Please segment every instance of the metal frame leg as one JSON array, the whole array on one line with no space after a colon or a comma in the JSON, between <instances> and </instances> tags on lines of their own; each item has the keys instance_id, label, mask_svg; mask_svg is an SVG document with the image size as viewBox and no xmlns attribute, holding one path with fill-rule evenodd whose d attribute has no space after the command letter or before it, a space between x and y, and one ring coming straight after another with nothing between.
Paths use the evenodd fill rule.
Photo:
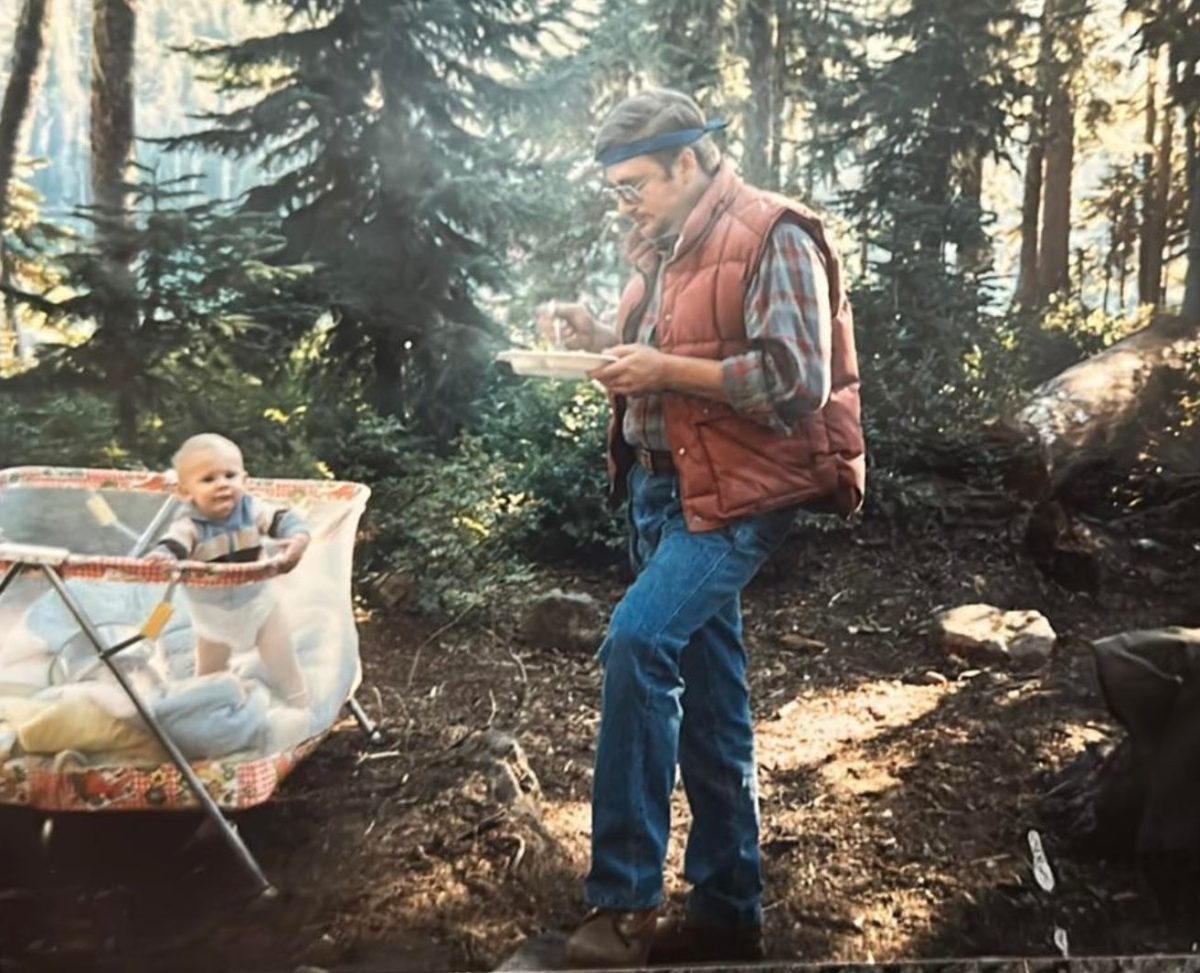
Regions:
<instances>
[{"instance_id":1,"label":"metal frame leg","mask_svg":"<svg viewBox=\"0 0 1200 973\"><path fill-rule=\"evenodd\" d=\"M149 547L150 542L156 535L162 526L174 513L177 506L177 502L174 496L169 496L164 502L139 537L130 551L128 557L141 557Z\"/></svg>"},{"instance_id":2,"label":"metal frame leg","mask_svg":"<svg viewBox=\"0 0 1200 973\"><path fill-rule=\"evenodd\" d=\"M254 858L232 825L225 817L188 762L145 705L120 668L113 663L110 651L84 611L78 604L62 579L50 564L37 565L43 572L105 664L133 703L139 714L166 752L195 795L204 812L217 828L242 864L255 880L260 894L273 894L274 890Z\"/></svg>"},{"instance_id":3,"label":"metal frame leg","mask_svg":"<svg viewBox=\"0 0 1200 973\"><path fill-rule=\"evenodd\" d=\"M14 563L0 580L0 594L2 594L16 577L20 574L24 566L23 564Z\"/></svg>"},{"instance_id":4,"label":"metal frame leg","mask_svg":"<svg viewBox=\"0 0 1200 973\"><path fill-rule=\"evenodd\" d=\"M383 734L378 728L355 697L351 696L345 704L358 724L360 728L367 736L372 745L380 745L383 741Z\"/></svg>"}]
</instances>

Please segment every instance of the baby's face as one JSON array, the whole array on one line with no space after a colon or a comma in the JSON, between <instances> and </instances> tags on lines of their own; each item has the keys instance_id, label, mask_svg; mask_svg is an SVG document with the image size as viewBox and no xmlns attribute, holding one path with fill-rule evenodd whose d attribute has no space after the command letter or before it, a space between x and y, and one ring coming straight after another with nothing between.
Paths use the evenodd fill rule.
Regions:
<instances>
[{"instance_id":1,"label":"baby's face","mask_svg":"<svg viewBox=\"0 0 1200 973\"><path fill-rule=\"evenodd\" d=\"M246 474L240 452L228 449L199 449L184 457L178 471L179 491L203 516L213 519L224 519L231 514L244 494Z\"/></svg>"}]
</instances>

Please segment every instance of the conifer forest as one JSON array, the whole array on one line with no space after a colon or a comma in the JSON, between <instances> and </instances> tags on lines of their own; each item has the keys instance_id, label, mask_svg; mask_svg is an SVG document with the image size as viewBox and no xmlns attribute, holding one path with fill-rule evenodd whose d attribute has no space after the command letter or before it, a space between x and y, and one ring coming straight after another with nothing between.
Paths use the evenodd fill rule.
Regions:
<instances>
[{"instance_id":1,"label":"conifer forest","mask_svg":"<svg viewBox=\"0 0 1200 973\"><path fill-rule=\"evenodd\" d=\"M347 568L362 676L356 697L378 734L339 714L268 799L232 816L278 895L247 907L237 863L194 810L52 814L5 799L5 764L24 737L0 690L0 969L493 970L528 942L551 941L583 920L602 673L595 657L610 613L632 580L626 513L609 505L605 453L610 401L599 383L524 378L495 356L545 343L534 321L547 302L578 302L612 322L629 274L623 220L593 154L597 126L623 98L648 88L678 88L727 125L715 140L743 181L814 209L840 252L858 356L868 481L863 507L848 517L805 511L744 593L744 634L755 723L768 960L895 968L933 958L964 972L982 957L1015 957L986 969L1138 970L1136 957L1175 956L1164 969L1200 969L1200 725L1190 693L1200 689L1200 0L0 0L0 569L6 538L4 470L165 471L188 436L215 431L239 444L251 477L369 487ZM675 792L665 900L683 907L688 802ZM0 584L0 688L15 637ZM987 634L959 631L964 610Z\"/></svg>"}]
</instances>

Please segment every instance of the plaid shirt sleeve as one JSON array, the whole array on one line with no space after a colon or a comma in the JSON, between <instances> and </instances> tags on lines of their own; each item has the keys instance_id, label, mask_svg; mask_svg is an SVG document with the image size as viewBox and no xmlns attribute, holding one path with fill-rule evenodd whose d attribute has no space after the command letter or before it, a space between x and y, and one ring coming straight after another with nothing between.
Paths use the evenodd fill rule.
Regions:
<instances>
[{"instance_id":1,"label":"plaid shirt sleeve","mask_svg":"<svg viewBox=\"0 0 1200 973\"><path fill-rule=\"evenodd\" d=\"M831 384L830 360L832 321L828 280L820 252L809 234L794 224L783 222L775 227L745 299L745 327L751 350L723 361L724 388L734 410L783 433L789 432L801 415L818 411L829 397Z\"/></svg>"}]
</instances>

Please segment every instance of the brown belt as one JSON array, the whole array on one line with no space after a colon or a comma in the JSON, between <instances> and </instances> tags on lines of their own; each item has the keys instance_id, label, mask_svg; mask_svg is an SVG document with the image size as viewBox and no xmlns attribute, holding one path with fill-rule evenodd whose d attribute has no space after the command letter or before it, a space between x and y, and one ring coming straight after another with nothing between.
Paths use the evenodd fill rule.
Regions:
<instances>
[{"instance_id":1,"label":"brown belt","mask_svg":"<svg viewBox=\"0 0 1200 973\"><path fill-rule=\"evenodd\" d=\"M635 448L634 452L638 463L649 473L659 475L670 475L676 472L672 456L669 451Z\"/></svg>"}]
</instances>

